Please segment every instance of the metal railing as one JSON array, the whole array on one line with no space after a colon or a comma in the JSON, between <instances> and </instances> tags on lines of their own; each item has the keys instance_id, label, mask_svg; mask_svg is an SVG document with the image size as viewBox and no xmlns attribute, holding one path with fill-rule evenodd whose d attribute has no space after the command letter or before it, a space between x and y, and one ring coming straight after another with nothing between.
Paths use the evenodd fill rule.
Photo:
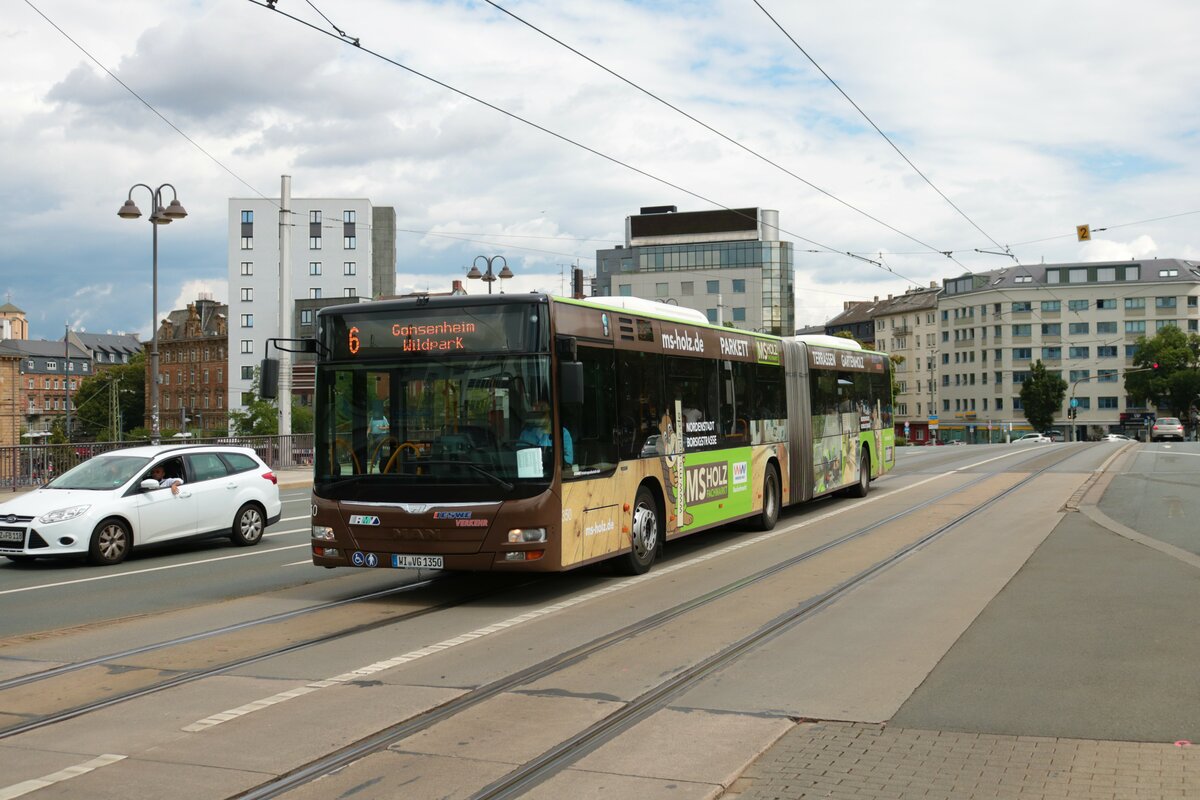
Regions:
<instances>
[{"instance_id":1,"label":"metal railing","mask_svg":"<svg viewBox=\"0 0 1200 800\"><path fill-rule=\"evenodd\" d=\"M0 447L0 487L12 489L43 485L63 472L94 456L115 450L150 445L149 439L119 442L98 442L25 445ZM289 436L229 436L204 438L196 437L164 440L164 444L192 445L199 444L213 444L230 445L252 448L267 465L276 470L311 467L313 450L313 434L294 434Z\"/></svg>"}]
</instances>

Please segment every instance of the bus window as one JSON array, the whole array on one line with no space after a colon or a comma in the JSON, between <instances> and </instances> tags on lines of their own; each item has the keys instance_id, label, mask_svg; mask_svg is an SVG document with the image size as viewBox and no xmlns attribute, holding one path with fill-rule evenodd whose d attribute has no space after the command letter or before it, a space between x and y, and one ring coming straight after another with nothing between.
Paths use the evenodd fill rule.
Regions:
<instances>
[{"instance_id":1,"label":"bus window","mask_svg":"<svg viewBox=\"0 0 1200 800\"><path fill-rule=\"evenodd\" d=\"M740 446L750 443L750 423L754 415L751 405L750 395L755 365L748 362L739 362L727 361L722 363L720 426L727 446Z\"/></svg>"},{"instance_id":2,"label":"bus window","mask_svg":"<svg viewBox=\"0 0 1200 800\"><path fill-rule=\"evenodd\" d=\"M573 440L575 464L563 474L569 478L573 474L590 474L615 468L618 459L616 442L614 438L616 402L614 355L613 350L580 346L578 358L583 363L585 404L567 404L562 407L562 423Z\"/></svg>"},{"instance_id":3,"label":"bus window","mask_svg":"<svg viewBox=\"0 0 1200 800\"><path fill-rule=\"evenodd\" d=\"M665 361L669 403L673 409L678 402L681 415L680 425L685 441L685 449L689 451L714 447L718 446L717 423L718 361L679 357L667 357Z\"/></svg>"},{"instance_id":4,"label":"bus window","mask_svg":"<svg viewBox=\"0 0 1200 800\"><path fill-rule=\"evenodd\" d=\"M618 452L620 458L635 458L658 455L656 448L663 417L668 411L664 398L662 379L662 355L640 352L621 352L617 354L618 363L617 386L618 405L617 410L618 418L617 430Z\"/></svg>"}]
</instances>

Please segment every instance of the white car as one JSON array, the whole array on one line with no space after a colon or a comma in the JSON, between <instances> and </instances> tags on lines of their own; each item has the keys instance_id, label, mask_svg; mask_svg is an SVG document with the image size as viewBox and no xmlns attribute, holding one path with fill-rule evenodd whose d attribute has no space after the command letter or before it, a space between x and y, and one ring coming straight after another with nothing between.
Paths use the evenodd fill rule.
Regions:
<instances>
[{"instance_id":1,"label":"white car","mask_svg":"<svg viewBox=\"0 0 1200 800\"><path fill-rule=\"evenodd\" d=\"M120 449L84 461L39 489L0 502L0 554L14 561L85 554L93 564L112 565L122 562L134 547L193 537L229 536L235 544L246 546L260 543L266 527L280 520L281 508L277 477L251 448L179 444ZM151 478L152 469L164 467L165 480ZM168 484L182 480L177 492Z\"/></svg>"},{"instance_id":2,"label":"white car","mask_svg":"<svg viewBox=\"0 0 1200 800\"><path fill-rule=\"evenodd\" d=\"M1025 434L1013 441L1016 443L1051 443L1053 440L1048 436L1044 434L1035 432Z\"/></svg>"},{"instance_id":3,"label":"white car","mask_svg":"<svg viewBox=\"0 0 1200 800\"><path fill-rule=\"evenodd\" d=\"M1110 433L1103 436L1099 441L1108 442L1120 442L1133 441L1130 437L1120 434L1114 433Z\"/></svg>"}]
</instances>

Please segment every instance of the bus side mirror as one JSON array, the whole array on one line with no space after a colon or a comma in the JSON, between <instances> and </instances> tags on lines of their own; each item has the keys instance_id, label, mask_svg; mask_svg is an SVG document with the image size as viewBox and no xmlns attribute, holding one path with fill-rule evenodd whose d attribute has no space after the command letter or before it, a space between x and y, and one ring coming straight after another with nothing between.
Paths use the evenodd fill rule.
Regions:
<instances>
[{"instance_id":1,"label":"bus side mirror","mask_svg":"<svg viewBox=\"0 0 1200 800\"><path fill-rule=\"evenodd\" d=\"M264 358L261 363L259 378L259 396L263 399L276 399L278 395L279 371L279 359Z\"/></svg>"},{"instance_id":2,"label":"bus side mirror","mask_svg":"<svg viewBox=\"0 0 1200 800\"><path fill-rule=\"evenodd\" d=\"M570 403L582 404L584 400L584 372L582 362L571 361L569 362L560 362L559 366L560 372L560 399L563 404Z\"/></svg>"}]
</instances>

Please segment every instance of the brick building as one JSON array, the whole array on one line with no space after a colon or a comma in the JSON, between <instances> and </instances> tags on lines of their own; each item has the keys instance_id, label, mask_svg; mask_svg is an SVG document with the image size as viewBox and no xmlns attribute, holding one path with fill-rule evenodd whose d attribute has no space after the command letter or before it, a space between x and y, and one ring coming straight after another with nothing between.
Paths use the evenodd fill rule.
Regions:
<instances>
[{"instance_id":1,"label":"brick building","mask_svg":"<svg viewBox=\"0 0 1200 800\"><path fill-rule=\"evenodd\" d=\"M160 388L160 430L186 430L199 433L227 430L227 410L225 402L228 388L227 362L228 348L228 306L216 302L209 297L202 296L185 309L171 311L161 323L158 333ZM150 385L148 380L146 386L146 428L150 427Z\"/></svg>"}]
</instances>

